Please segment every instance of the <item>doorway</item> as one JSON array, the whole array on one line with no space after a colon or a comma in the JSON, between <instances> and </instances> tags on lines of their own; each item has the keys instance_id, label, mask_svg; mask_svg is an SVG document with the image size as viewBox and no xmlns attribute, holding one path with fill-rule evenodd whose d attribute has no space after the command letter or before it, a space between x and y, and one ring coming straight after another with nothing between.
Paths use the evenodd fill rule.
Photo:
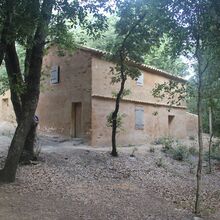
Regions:
<instances>
[{"instance_id":1,"label":"doorway","mask_svg":"<svg viewBox=\"0 0 220 220\"><path fill-rule=\"evenodd\" d=\"M169 135L170 136L172 136L174 131L174 117L176 116L172 115L168 115L168 127L169 131L168 129Z\"/></svg>"},{"instance_id":2,"label":"doorway","mask_svg":"<svg viewBox=\"0 0 220 220\"><path fill-rule=\"evenodd\" d=\"M76 138L81 137L81 123L82 119L81 121L82 113L82 106L81 102L76 102L78 103L72 103L71 118L71 134L70 134L72 138Z\"/></svg>"}]
</instances>

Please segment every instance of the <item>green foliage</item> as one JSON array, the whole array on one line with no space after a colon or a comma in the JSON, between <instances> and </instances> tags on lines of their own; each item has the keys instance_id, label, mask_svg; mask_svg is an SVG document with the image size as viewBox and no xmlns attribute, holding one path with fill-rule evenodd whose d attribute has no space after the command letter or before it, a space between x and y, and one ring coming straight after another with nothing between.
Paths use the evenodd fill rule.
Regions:
<instances>
[{"instance_id":1,"label":"green foliage","mask_svg":"<svg viewBox=\"0 0 220 220\"><path fill-rule=\"evenodd\" d=\"M167 153L173 149L173 146L172 146L174 142L174 140L170 137L163 137L162 139L161 137L161 141L160 139L162 146L163 144L161 151L165 153Z\"/></svg>"},{"instance_id":2,"label":"green foliage","mask_svg":"<svg viewBox=\"0 0 220 220\"><path fill-rule=\"evenodd\" d=\"M189 68L187 64L183 62L183 58L181 56L173 57L172 54L172 43L170 39L168 38L166 34L160 39L160 43L159 47L157 46L151 47L150 51L144 57L144 61L147 65L151 65L163 70L164 70L173 74L173 75L184 76L189 74L188 69Z\"/></svg>"},{"instance_id":3,"label":"green foliage","mask_svg":"<svg viewBox=\"0 0 220 220\"><path fill-rule=\"evenodd\" d=\"M197 151L196 147L189 147L188 152L189 150L189 154L193 156L197 156L198 154L198 149Z\"/></svg>"},{"instance_id":4,"label":"green foliage","mask_svg":"<svg viewBox=\"0 0 220 220\"><path fill-rule=\"evenodd\" d=\"M162 146L161 151L166 154L168 155L175 160L182 161L187 160L189 156L189 155L196 156L198 153L199 152L195 149L197 148L192 147L188 149L186 146L180 144L176 141L173 139L169 137L164 137L157 140L156 144L162 144Z\"/></svg>"},{"instance_id":5,"label":"green foliage","mask_svg":"<svg viewBox=\"0 0 220 220\"><path fill-rule=\"evenodd\" d=\"M187 147L179 144L177 146L173 147L172 144L168 143L166 144L162 147L162 152L166 153L168 155L174 159L175 160L182 161L187 159L189 155L189 151L188 151Z\"/></svg>"},{"instance_id":6,"label":"green foliage","mask_svg":"<svg viewBox=\"0 0 220 220\"><path fill-rule=\"evenodd\" d=\"M116 121L117 125L117 127L119 130L122 129L123 125L123 119L127 116L124 114L118 114L117 117ZM107 118L107 122L106 126L108 127L112 127L113 120L112 117L113 112L112 112L105 118Z\"/></svg>"},{"instance_id":7,"label":"green foliage","mask_svg":"<svg viewBox=\"0 0 220 220\"><path fill-rule=\"evenodd\" d=\"M155 151L155 148L152 146L150 146L149 152L152 153L156 152Z\"/></svg>"},{"instance_id":8,"label":"green foliage","mask_svg":"<svg viewBox=\"0 0 220 220\"><path fill-rule=\"evenodd\" d=\"M121 96L122 98L131 94L131 90L129 89L124 89ZM115 99L117 96L117 92L112 92L112 95Z\"/></svg>"},{"instance_id":9,"label":"green foliage","mask_svg":"<svg viewBox=\"0 0 220 220\"><path fill-rule=\"evenodd\" d=\"M211 147L211 153L210 158L214 160L220 161L220 142L218 141L214 143L213 143ZM208 162L209 153L207 150L204 154L204 156L205 160L207 160Z\"/></svg>"},{"instance_id":10,"label":"green foliage","mask_svg":"<svg viewBox=\"0 0 220 220\"><path fill-rule=\"evenodd\" d=\"M9 84L7 74L5 70L5 68L3 64L0 68L0 95L4 94L9 88Z\"/></svg>"},{"instance_id":11,"label":"green foliage","mask_svg":"<svg viewBox=\"0 0 220 220\"><path fill-rule=\"evenodd\" d=\"M157 159L156 164L157 167L164 167L164 162L162 158L161 157Z\"/></svg>"},{"instance_id":12,"label":"green foliage","mask_svg":"<svg viewBox=\"0 0 220 220\"><path fill-rule=\"evenodd\" d=\"M166 98L167 104L171 106L176 105L178 106L182 104L182 101L186 99L187 94L186 90L186 86L185 83L181 83L173 80L168 81L170 82L166 82L162 84L156 84L152 91L152 94L153 96L162 100Z\"/></svg>"},{"instance_id":13,"label":"green foliage","mask_svg":"<svg viewBox=\"0 0 220 220\"><path fill-rule=\"evenodd\" d=\"M173 148L170 152L170 153L172 156L172 157L174 160L183 161L187 159L189 155L189 151L188 151L187 147L180 145L176 146L178 147Z\"/></svg>"},{"instance_id":14,"label":"green foliage","mask_svg":"<svg viewBox=\"0 0 220 220\"><path fill-rule=\"evenodd\" d=\"M195 140L195 136L191 135L189 136L189 140Z\"/></svg>"}]
</instances>

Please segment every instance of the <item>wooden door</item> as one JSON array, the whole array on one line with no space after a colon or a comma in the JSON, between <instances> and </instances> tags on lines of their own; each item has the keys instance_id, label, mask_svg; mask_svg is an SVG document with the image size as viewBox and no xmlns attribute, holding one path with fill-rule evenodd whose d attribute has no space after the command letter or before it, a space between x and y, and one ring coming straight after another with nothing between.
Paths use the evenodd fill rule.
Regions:
<instances>
[{"instance_id":1,"label":"wooden door","mask_svg":"<svg viewBox=\"0 0 220 220\"><path fill-rule=\"evenodd\" d=\"M81 126L82 119L81 121L82 113L82 105L79 101L79 103L72 103L72 108L71 125L71 137L75 138L77 137L81 137L81 128L82 124Z\"/></svg>"}]
</instances>

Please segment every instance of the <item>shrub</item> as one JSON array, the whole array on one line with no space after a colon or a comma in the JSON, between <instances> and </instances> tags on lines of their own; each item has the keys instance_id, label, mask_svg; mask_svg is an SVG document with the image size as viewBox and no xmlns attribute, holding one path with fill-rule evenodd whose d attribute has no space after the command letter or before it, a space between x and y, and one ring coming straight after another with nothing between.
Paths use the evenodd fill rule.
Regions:
<instances>
[{"instance_id":1,"label":"shrub","mask_svg":"<svg viewBox=\"0 0 220 220\"><path fill-rule=\"evenodd\" d=\"M212 145L211 152L211 159L214 159L220 161L220 145L217 141L217 143L215 143Z\"/></svg>"},{"instance_id":2,"label":"shrub","mask_svg":"<svg viewBox=\"0 0 220 220\"><path fill-rule=\"evenodd\" d=\"M153 153L155 152L155 148L152 146L151 145L149 150L152 154Z\"/></svg>"},{"instance_id":3,"label":"shrub","mask_svg":"<svg viewBox=\"0 0 220 220\"><path fill-rule=\"evenodd\" d=\"M175 160L181 161L186 160L189 156L189 152L186 146L180 145L175 146L177 147L173 147L170 145L165 145L162 149L163 152L167 154L172 158Z\"/></svg>"},{"instance_id":4,"label":"shrub","mask_svg":"<svg viewBox=\"0 0 220 220\"><path fill-rule=\"evenodd\" d=\"M186 146L178 145L177 147L172 149L171 154L173 159L180 161L186 160L188 158L189 154L189 152Z\"/></svg>"},{"instance_id":5,"label":"shrub","mask_svg":"<svg viewBox=\"0 0 220 220\"><path fill-rule=\"evenodd\" d=\"M198 151L195 147L191 147L188 149L189 153L190 154L194 156L198 155Z\"/></svg>"},{"instance_id":6,"label":"shrub","mask_svg":"<svg viewBox=\"0 0 220 220\"><path fill-rule=\"evenodd\" d=\"M162 142L163 146L161 150L163 151L161 152L168 153L173 149L172 144L173 146L174 140L172 138L168 137L167 138L163 138Z\"/></svg>"},{"instance_id":7,"label":"shrub","mask_svg":"<svg viewBox=\"0 0 220 220\"><path fill-rule=\"evenodd\" d=\"M161 157L159 158L158 159L156 162L157 167L163 167L164 166L163 159Z\"/></svg>"},{"instance_id":8,"label":"shrub","mask_svg":"<svg viewBox=\"0 0 220 220\"><path fill-rule=\"evenodd\" d=\"M189 136L189 140L195 140L195 136L191 135Z\"/></svg>"},{"instance_id":9,"label":"shrub","mask_svg":"<svg viewBox=\"0 0 220 220\"><path fill-rule=\"evenodd\" d=\"M131 157L135 157L135 153L138 149L135 147L134 147L130 156Z\"/></svg>"}]
</instances>

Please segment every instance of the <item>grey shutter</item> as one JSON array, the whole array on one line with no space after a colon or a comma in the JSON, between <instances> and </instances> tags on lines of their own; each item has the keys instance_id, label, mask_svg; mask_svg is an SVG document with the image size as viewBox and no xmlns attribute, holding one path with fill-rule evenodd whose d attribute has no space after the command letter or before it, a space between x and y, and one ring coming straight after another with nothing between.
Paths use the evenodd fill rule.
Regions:
<instances>
[{"instance_id":1,"label":"grey shutter","mask_svg":"<svg viewBox=\"0 0 220 220\"><path fill-rule=\"evenodd\" d=\"M143 107L137 107L135 110L135 128L138 129L143 129L144 127L144 111Z\"/></svg>"},{"instance_id":2,"label":"grey shutter","mask_svg":"<svg viewBox=\"0 0 220 220\"><path fill-rule=\"evenodd\" d=\"M141 74L138 78L136 82L137 85L142 85L140 86L144 85L144 75L142 71Z\"/></svg>"}]
</instances>

